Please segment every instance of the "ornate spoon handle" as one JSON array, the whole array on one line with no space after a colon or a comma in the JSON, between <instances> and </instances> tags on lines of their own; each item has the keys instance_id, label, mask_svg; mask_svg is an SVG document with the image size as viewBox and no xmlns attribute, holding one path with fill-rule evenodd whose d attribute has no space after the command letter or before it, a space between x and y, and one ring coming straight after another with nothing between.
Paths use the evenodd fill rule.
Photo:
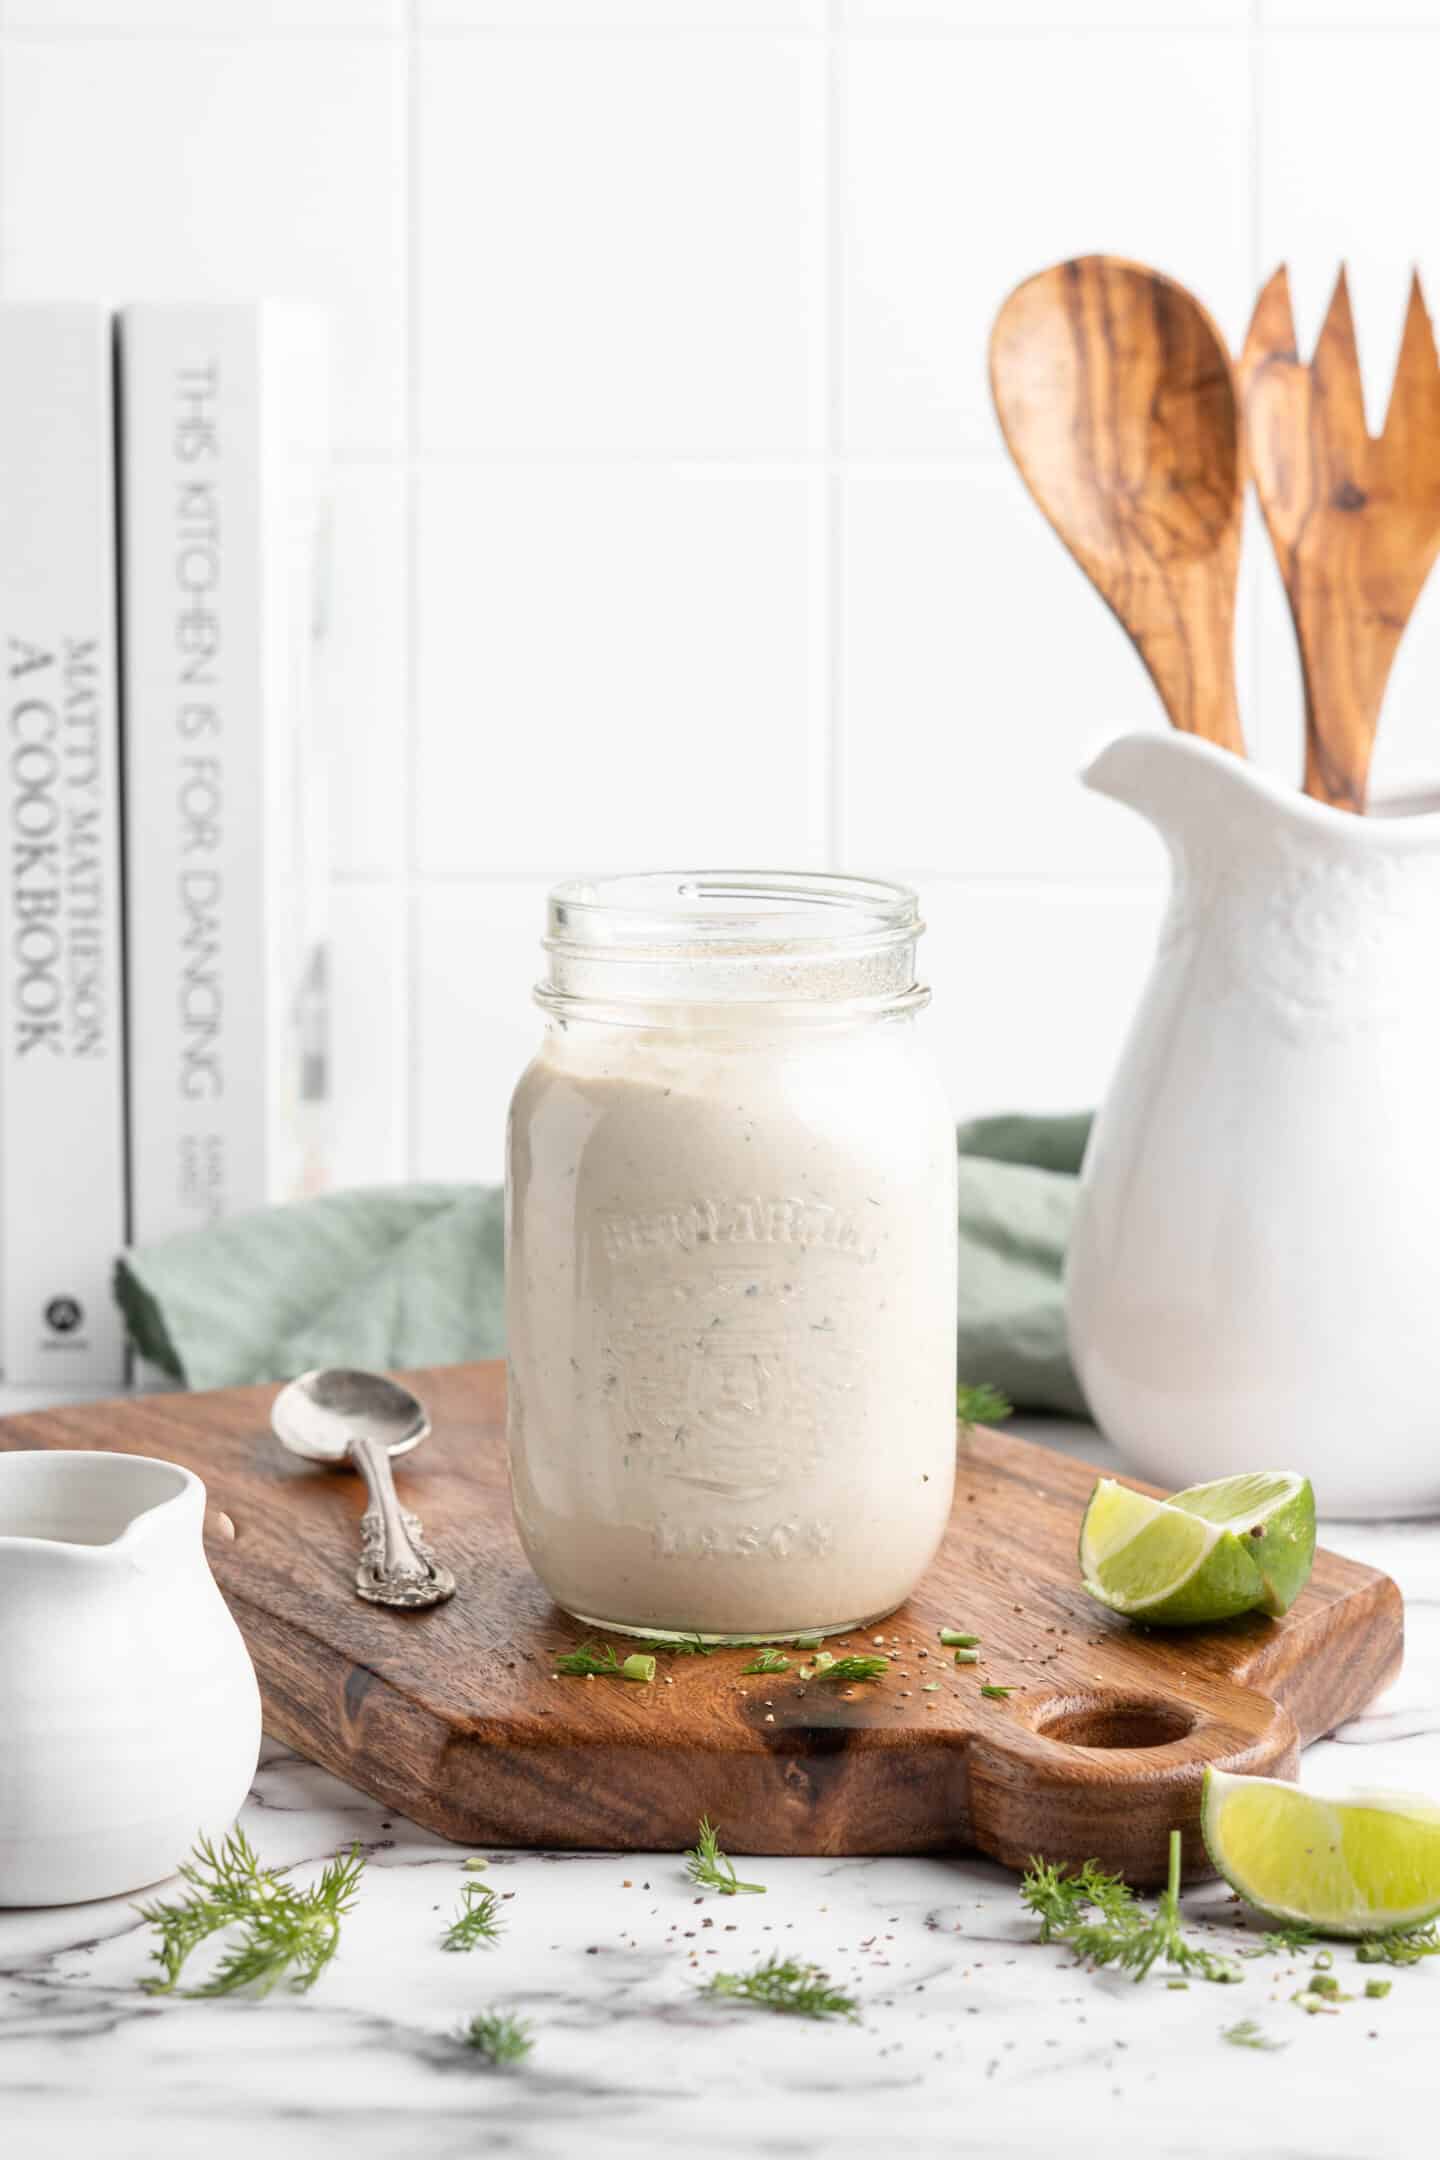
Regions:
<instances>
[{"instance_id":1,"label":"ornate spoon handle","mask_svg":"<svg viewBox=\"0 0 1440 2160\"><path fill-rule=\"evenodd\" d=\"M400 1505L395 1489L388 1451L370 1438L358 1437L351 1439L348 1452L365 1479L370 1500L362 1521L362 1557L356 1576L356 1591L363 1600L388 1606L418 1608L440 1603L454 1594L455 1577L436 1561L426 1542L418 1517Z\"/></svg>"}]
</instances>

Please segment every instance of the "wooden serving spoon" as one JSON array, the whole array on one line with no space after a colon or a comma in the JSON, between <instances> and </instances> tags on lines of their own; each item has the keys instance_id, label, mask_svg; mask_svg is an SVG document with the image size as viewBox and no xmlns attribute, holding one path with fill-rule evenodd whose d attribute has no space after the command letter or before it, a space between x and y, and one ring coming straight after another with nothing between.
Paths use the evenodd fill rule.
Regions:
<instances>
[{"instance_id":1,"label":"wooden serving spoon","mask_svg":"<svg viewBox=\"0 0 1440 2160\"><path fill-rule=\"evenodd\" d=\"M1228 351L1210 315L1184 288L1154 271L1116 258L1094 255L1062 263L1022 283L1006 300L991 331L991 390L1006 443L1035 501L1131 637L1175 726L1243 754L1244 743L1235 693L1233 643L1244 477L1237 395Z\"/></svg>"},{"instance_id":2,"label":"wooden serving spoon","mask_svg":"<svg viewBox=\"0 0 1440 2160\"><path fill-rule=\"evenodd\" d=\"M1280 267L1259 296L1239 366L1251 469L1288 596L1300 649L1306 712L1305 791L1335 807L1362 812L1380 707L1396 649L1440 547L1440 365L1418 275L1413 277L1399 360L1383 432L1378 439L1368 434L1345 270L1340 273L1312 360L1307 367L1298 358L1286 267Z\"/></svg>"}]
</instances>

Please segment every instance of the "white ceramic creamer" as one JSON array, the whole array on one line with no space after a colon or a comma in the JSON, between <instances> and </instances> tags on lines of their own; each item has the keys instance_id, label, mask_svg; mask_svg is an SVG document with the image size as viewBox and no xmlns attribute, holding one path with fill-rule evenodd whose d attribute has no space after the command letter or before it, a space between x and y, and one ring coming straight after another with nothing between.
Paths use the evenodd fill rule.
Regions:
<instances>
[{"instance_id":1,"label":"white ceramic creamer","mask_svg":"<svg viewBox=\"0 0 1440 2160\"><path fill-rule=\"evenodd\" d=\"M1136 1469L1172 1488L1256 1467L1291 1466L1311 1475L1323 1513L1373 1517L1440 1510L1440 816L1433 798L1380 806L1362 818L1315 802L1225 751L1190 736L1141 734L1114 741L1086 771L1087 784L1146 815L1169 844L1174 885L1151 976L1090 1144L1066 1275L1072 1357L1098 1424Z\"/></svg>"},{"instance_id":2,"label":"white ceramic creamer","mask_svg":"<svg viewBox=\"0 0 1440 2160\"><path fill-rule=\"evenodd\" d=\"M159 1460L98 1452L0 1452L0 1906L60 1904L133 1891L172 1873L200 1834L220 1835L231 1825L253 1777L260 1739L260 1697L249 1655L209 1570L202 1544L205 1487L190 1471Z\"/></svg>"}]
</instances>

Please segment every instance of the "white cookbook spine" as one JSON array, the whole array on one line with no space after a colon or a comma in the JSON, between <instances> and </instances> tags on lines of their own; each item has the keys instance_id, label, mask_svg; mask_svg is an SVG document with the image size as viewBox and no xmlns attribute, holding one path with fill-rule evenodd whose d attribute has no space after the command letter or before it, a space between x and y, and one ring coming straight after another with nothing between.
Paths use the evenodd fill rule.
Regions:
<instances>
[{"instance_id":1,"label":"white cookbook spine","mask_svg":"<svg viewBox=\"0 0 1440 2160\"><path fill-rule=\"evenodd\" d=\"M92 304L0 305L0 652L3 656L5 737L0 767L0 1006L0 1320L4 1377L16 1385L122 1384L125 1377L124 1331L109 1288L114 1261L125 1240L124 1084L116 626L116 537L112 326L108 312Z\"/></svg>"},{"instance_id":2,"label":"white cookbook spine","mask_svg":"<svg viewBox=\"0 0 1440 2160\"><path fill-rule=\"evenodd\" d=\"M294 1194L319 1181L303 1092L306 1029L314 1069L315 1004L305 985L325 975L310 893L323 888L323 862L300 860L297 836L307 806L316 692L311 661L322 528L326 362L323 319L307 309L261 304L130 307L121 317L124 682L128 849L132 1231L138 1245Z\"/></svg>"}]
</instances>

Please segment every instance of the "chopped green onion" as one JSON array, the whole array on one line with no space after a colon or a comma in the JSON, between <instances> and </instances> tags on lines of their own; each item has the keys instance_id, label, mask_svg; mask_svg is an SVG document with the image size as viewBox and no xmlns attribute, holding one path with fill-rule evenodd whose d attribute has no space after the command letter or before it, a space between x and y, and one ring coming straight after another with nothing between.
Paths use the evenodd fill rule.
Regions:
<instances>
[{"instance_id":1,"label":"chopped green onion","mask_svg":"<svg viewBox=\"0 0 1440 2160\"><path fill-rule=\"evenodd\" d=\"M942 1646L971 1648L983 1640L976 1634L949 1628L941 1628L938 1632L938 1639Z\"/></svg>"},{"instance_id":2,"label":"chopped green onion","mask_svg":"<svg viewBox=\"0 0 1440 2160\"><path fill-rule=\"evenodd\" d=\"M622 1664L622 1675L626 1680L640 1682L654 1682L657 1663L655 1656L636 1653L626 1657Z\"/></svg>"},{"instance_id":3,"label":"chopped green onion","mask_svg":"<svg viewBox=\"0 0 1440 2160\"><path fill-rule=\"evenodd\" d=\"M975 1649L962 1647L954 1650L954 1662L959 1666L975 1664L979 1662L979 1652Z\"/></svg>"}]
</instances>

